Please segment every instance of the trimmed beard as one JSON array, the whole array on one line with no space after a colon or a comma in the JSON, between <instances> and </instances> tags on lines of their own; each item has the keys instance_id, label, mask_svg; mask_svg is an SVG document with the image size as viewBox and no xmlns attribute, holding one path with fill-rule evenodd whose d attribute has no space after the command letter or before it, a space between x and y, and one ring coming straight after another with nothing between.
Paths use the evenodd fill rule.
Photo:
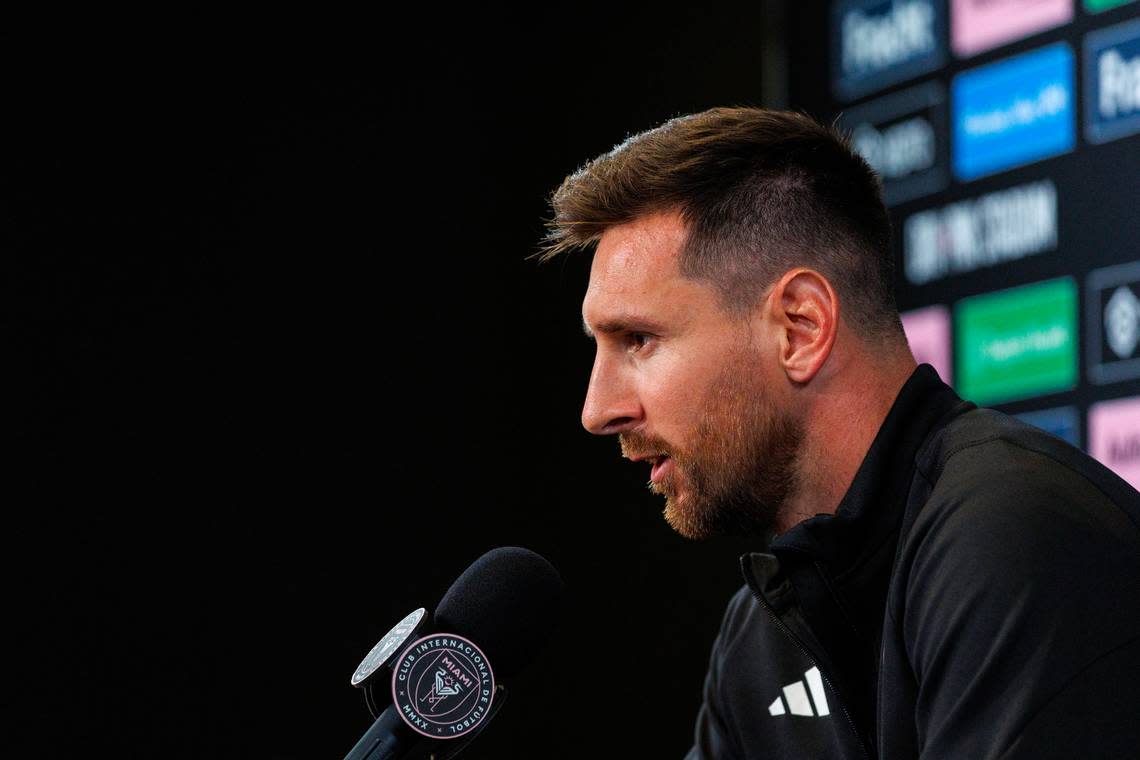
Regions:
<instances>
[{"instance_id":1,"label":"trimmed beard","mask_svg":"<svg viewBox=\"0 0 1140 760\"><path fill-rule=\"evenodd\" d=\"M779 408L768 398L748 368L756 366L755 354L732 356L704 398L702 413L691 443L683 451L656 437L630 433L620 435L623 454L666 453L673 459L672 472L659 483L648 483L650 491L666 496L664 516L671 527L687 539L703 539L720 535L771 535L778 516L796 487L797 469L804 438L801 420Z\"/></svg>"}]
</instances>

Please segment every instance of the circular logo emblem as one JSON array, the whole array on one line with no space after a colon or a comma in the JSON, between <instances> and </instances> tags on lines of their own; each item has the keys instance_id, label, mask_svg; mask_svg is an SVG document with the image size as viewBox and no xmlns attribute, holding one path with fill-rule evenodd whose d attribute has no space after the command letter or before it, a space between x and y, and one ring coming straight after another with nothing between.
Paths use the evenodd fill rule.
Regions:
<instances>
[{"instance_id":1,"label":"circular logo emblem","mask_svg":"<svg viewBox=\"0 0 1140 760\"><path fill-rule=\"evenodd\" d=\"M358 686L384 665L393 654L407 641L416 630L423 619L426 612L425 608L419 608L408 615L389 631L369 652L354 673L350 681L352 686Z\"/></svg>"},{"instance_id":2,"label":"circular logo emblem","mask_svg":"<svg viewBox=\"0 0 1140 760\"><path fill-rule=\"evenodd\" d=\"M474 643L460 636L446 633L436 633L412 642L394 664L392 686L393 702L403 719L412 729L425 736L436 739L453 739L469 734L479 726L488 714L495 688L492 669L485 655Z\"/></svg>"},{"instance_id":3,"label":"circular logo emblem","mask_svg":"<svg viewBox=\"0 0 1140 760\"><path fill-rule=\"evenodd\" d=\"M1135 350L1140 339L1140 301L1127 286L1121 286L1116 289L1106 305L1104 312L1105 334L1108 345L1119 358L1128 358Z\"/></svg>"}]
</instances>

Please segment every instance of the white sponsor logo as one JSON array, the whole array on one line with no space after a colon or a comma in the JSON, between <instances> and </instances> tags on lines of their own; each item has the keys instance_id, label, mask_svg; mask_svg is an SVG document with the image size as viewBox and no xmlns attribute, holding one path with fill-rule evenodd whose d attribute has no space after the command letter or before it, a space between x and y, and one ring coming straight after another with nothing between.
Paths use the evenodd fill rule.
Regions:
<instances>
[{"instance_id":1,"label":"white sponsor logo","mask_svg":"<svg viewBox=\"0 0 1140 760\"><path fill-rule=\"evenodd\" d=\"M1051 180L1042 180L914 214L903 224L904 270L907 280L913 284L922 284L954 274L966 272L1054 249L1057 244L1057 191Z\"/></svg>"},{"instance_id":2,"label":"white sponsor logo","mask_svg":"<svg viewBox=\"0 0 1140 760\"><path fill-rule=\"evenodd\" d=\"M868 123L861 124L853 131L852 138L853 146L884 179L892 180L932 167L935 161L936 148L934 131L928 120L922 117L913 117L880 131Z\"/></svg>"},{"instance_id":3,"label":"white sponsor logo","mask_svg":"<svg viewBox=\"0 0 1140 760\"><path fill-rule=\"evenodd\" d=\"M1065 328L1058 325L1045 330L1038 330L1023 335L993 340L983 344L980 350L983 354L996 362L1003 362L1020 357L1026 353L1035 352L1039 353L1054 350L1065 345L1069 339L1069 331Z\"/></svg>"},{"instance_id":4,"label":"white sponsor logo","mask_svg":"<svg viewBox=\"0 0 1140 760\"><path fill-rule=\"evenodd\" d=\"M1104 313L1105 337L1110 348L1120 359L1128 358L1133 354L1140 339L1140 301L1127 286L1120 286L1114 292L1105 307Z\"/></svg>"},{"instance_id":5,"label":"white sponsor logo","mask_svg":"<svg viewBox=\"0 0 1140 760\"><path fill-rule=\"evenodd\" d=\"M1006 107L967 115L962 124L967 134L974 137L982 137L1003 133L1012 128L1028 125L1040 119L1050 117L1065 111L1069 103L1069 91L1063 84L1051 83L1041 88L1033 98L1017 98Z\"/></svg>"},{"instance_id":6,"label":"white sponsor logo","mask_svg":"<svg viewBox=\"0 0 1140 760\"><path fill-rule=\"evenodd\" d=\"M1099 114L1105 118L1113 118L1140 111L1140 55L1126 60L1116 49L1110 49L1099 57L1098 62L1099 95L1098 102Z\"/></svg>"},{"instance_id":7,"label":"white sponsor logo","mask_svg":"<svg viewBox=\"0 0 1140 760\"><path fill-rule=\"evenodd\" d=\"M877 71L933 51L936 45L934 30L935 10L927 0L896 0L886 14L867 15L856 8L844 14L842 25L842 65L846 75L857 75Z\"/></svg>"},{"instance_id":8,"label":"white sponsor logo","mask_svg":"<svg viewBox=\"0 0 1140 760\"><path fill-rule=\"evenodd\" d=\"M1140 260L1090 271L1086 284L1085 302L1088 339L1089 379L1096 384L1112 383L1140 377L1140 295Z\"/></svg>"}]
</instances>

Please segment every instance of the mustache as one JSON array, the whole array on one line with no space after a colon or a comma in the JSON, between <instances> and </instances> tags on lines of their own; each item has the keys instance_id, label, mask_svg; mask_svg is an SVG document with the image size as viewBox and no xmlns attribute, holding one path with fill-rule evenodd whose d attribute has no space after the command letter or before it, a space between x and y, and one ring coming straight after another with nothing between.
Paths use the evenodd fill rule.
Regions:
<instances>
[{"instance_id":1,"label":"mustache","mask_svg":"<svg viewBox=\"0 0 1140 760\"><path fill-rule=\"evenodd\" d=\"M631 432L619 434L619 441L623 457L631 459L641 457L667 455L674 456L672 447L664 439L654 436Z\"/></svg>"}]
</instances>

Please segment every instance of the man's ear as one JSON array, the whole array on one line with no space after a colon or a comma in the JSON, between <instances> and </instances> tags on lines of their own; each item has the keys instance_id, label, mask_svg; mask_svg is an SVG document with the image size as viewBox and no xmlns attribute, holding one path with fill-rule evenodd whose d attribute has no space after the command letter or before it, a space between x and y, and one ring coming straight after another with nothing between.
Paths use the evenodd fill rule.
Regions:
<instances>
[{"instance_id":1,"label":"man's ear","mask_svg":"<svg viewBox=\"0 0 1140 760\"><path fill-rule=\"evenodd\" d=\"M791 381L805 384L816 375L830 354L838 331L839 313L839 301L836 293L827 278L817 271L805 268L796 268L785 273L774 285L767 302L770 317L778 332L780 365Z\"/></svg>"}]
</instances>

